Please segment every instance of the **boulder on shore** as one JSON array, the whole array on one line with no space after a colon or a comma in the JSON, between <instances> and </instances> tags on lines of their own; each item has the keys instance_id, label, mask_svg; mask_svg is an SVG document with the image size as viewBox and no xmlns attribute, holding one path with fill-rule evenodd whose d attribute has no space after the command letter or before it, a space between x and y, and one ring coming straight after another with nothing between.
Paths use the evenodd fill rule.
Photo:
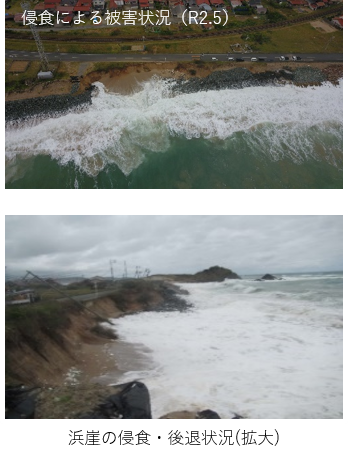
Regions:
<instances>
[{"instance_id":1,"label":"boulder on shore","mask_svg":"<svg viewBox=\"0 0 348 469\"><path fill-rule=\"evenodd\" d=\"M146 386L140 382L134 381L129 383L124 384L112 387L118 392L107 397L103 403L89 413L81 415L79 418L86 419L90 418L95 419L115 418L122 419L150 419L152 418L149 392Z\"/></svg>"},{"instance_id":2,"label":"boulder on shore","mask_svg":"<svg viewBox=\"0 0 348 469\"><path fill-rule=\"evenodd\" d=\"M150 396L149 392L145 384L138 381L133 381L124 384L109 386L100 385L95 383L69 386L65 385L61 386L44 388L37 387L31 388L21 386L6 387L5 418L10 419L58 418L73 419L152 419ZM208 409L200 411L183 411L171 412L158 418L165 419L220 419L219 414L212 410ZM231 413L229 418L234 419L244 418L235 413Z\"/></svg>"},{"instance_id":3,"label":"boulder on shore","mask_svg":"<svg viewBox=\"0 0 348 469\"><path fill-rule=\"evenodd\" d=\"M21 385L17 386L10 386L5 389L5 419L33 419L35 414L35 388L28 388L24 386Z\"/></svg>"}]
</instances>

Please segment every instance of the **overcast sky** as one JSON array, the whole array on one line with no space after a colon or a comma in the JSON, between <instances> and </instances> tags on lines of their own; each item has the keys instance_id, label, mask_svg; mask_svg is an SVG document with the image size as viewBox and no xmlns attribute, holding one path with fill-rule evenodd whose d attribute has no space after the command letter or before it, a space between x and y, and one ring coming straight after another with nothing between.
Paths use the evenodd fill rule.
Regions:
<instances>
[{"instance_id":1,"label":"overcast sky","mask_svg":"<svg viewBox=\"0 0 348 469\"><path fill-rule=\"evenodd\" d=\"M116 261L113 265L115 276L122 276L126 260L129 276L134 275L136 265L150 269L152 273L193 273L214 265L224 266L240 274L283 273L339 270L343 269L342 249L343 239L342 217L338 216L6 216L6 263L8 275L29 270L40 273L99 275L110 276L110 260Z\"/></svg>"}]
</instances>

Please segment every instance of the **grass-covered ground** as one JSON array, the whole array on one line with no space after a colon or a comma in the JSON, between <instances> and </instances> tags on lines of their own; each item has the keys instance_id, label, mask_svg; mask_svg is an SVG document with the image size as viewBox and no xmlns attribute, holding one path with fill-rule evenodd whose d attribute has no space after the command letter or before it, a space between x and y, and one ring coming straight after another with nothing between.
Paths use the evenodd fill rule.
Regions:
<instances>
[{"instance_id":1,"label":"grass-covered ground","mask_svg":"<svg viewBox=\"0 0 348 469\"><path fill-rule=\"evenodd\" d=\"M261 37L249 32L242 35L230 35L218 37L211 37L183 40L155 41L148 37L144 43L141 41L137 42L93 43L86 44L76 41L62 42L44 41L45 52L82 53L131 53L130 46L145 46L148 53L224 53L231 52L231 44L238 42L243 43L247 42L254 50L264 52L292 52L296 53L333 52L343 52L343 31L328 33L316 30L309 22L292 26L260 32ZM6 39L6 48L12 50L21 50L36 51L35 43L31 38L27 40L19 39Z\"/></svg>"},{"instance_id":2,"label":"grass-covered ground","mask_svg":"<svg viewBox=\"0 0 348 469\"><path fill-rule=\"evenodd\" d=\"M23 331L26 335L30 335L37 328L38 324L44 325L44 327L49 329L53 327L58 328L65 325L66 321L64 311L67 309L65 304L55 301L40 301L36 303L19 305L6 305L5 315L6 333L16 327Z\"/></svg>"},{"instance_id":3,"label":"grass-covered ground","mask_svg":"<svg viewBox=\"0 0 348 469\"><path fill-rule=\"evenodd\" d=\"M25 72L14 73L9 71L12 61L10 58L5 61L5 92L15 92L24 90L37 83L37 73L42 69L39 61L29 61L28 66ZM77 75L79 64L72 62L50 62L51 69L54 70L54 80L67 80L72 75Z\"/></svg>"}]
</instances>

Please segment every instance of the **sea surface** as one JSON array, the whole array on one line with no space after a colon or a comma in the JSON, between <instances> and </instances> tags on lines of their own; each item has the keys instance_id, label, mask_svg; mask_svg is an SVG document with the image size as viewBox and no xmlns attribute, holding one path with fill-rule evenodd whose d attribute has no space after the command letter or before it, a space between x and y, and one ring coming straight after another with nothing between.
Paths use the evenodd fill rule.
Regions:
<instances>
[{"instance_id":1,"label":"sea surface","mask_svg":"<svg viewBox=\"0 0 348 469\"><path fill-rule=\"evenodd\" d=\"M6 129L6 188L13 188L189 188L341 188L343 184L342 168L343 164L343 85L335 86L329 83L319 87L300 88L293 85L254 87L241 89L200 92L189 94L173 94L171 82L154 78L143 83L141 90L129 95L108 92L101 83L96 83L97 89L91 105L87 110L44 120L34 120Z\"/></svg>"},{"instance_id":2,"label":"sea surface","mask_svg":"<svg viewBox=\"0 0 348 469\"><path fill-rule=\"evenodd\" d=\"M193 308L186 312L146 312L112 320L124 347L133 347L142 360L129 361L129 353L118 358L119 367L125 371L117 382L139 379L147 385L150 391L153 417L157 418L168 412L180 410L201 410L209 408L218 412L222 418L230 418L236 412L247 418L327 419L343 418L343 273L319 273L315 274L282 274L283 280L256 282L252 275L241 280L229 280L222 283L192 284L181 285L189 292Z\"/></svg>"}]
</instances>

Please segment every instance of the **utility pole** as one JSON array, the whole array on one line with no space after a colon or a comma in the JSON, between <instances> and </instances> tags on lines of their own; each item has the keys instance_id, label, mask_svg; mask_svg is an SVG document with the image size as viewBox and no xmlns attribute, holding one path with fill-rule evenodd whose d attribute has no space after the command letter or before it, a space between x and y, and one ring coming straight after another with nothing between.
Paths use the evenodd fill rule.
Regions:
<instances>
[{"instance_id":1,"label":"utility pole","mask_svg":"<svg viewBox=\"0 0 348 469\"><path fill-rule=\"evenodd\" d=\"M27 273L25 277L28 275L30 275L37 279L43 283L49 285L49 287L55 290L68 299L73 301L81 307L85 309L102 320L103 321L107 322L110 324L112 324L110 320L103 317L99 314L92 310L80 301L57 288L49 282L48 282L42 278L36 275L32 272L31 271L27 271Z\"/></svg>"},{"instance_id":2,"label":"utility pole","mask_svg":"<svg viewBox=\"0 0 348 469\"><path fill-rule=\"evenodd\" d=\"M124 263L124 278L127 278L127 264L125 260Z\"/></svg>"},{"instance_id":3,"label":"utility pole","mask_svg":"<svg viewBox=\"0 0 348 469\"><path fill-rule=\"evenodd\" d=\"M113 264L114 264L118 261L114 260L110 260L110 263L111 277L114 282L114 275Z\"/></svg>"}]
</instances>

